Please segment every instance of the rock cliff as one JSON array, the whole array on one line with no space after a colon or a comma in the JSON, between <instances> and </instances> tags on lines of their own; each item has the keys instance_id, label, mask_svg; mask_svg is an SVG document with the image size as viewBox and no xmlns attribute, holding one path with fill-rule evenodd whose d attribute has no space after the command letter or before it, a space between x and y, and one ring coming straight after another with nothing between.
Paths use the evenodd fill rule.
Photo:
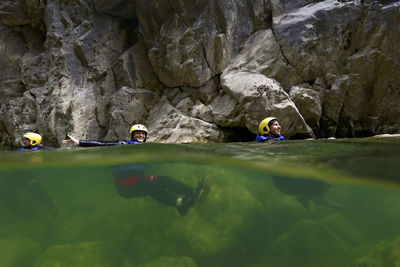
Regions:
<instances>
[{"instance_id":1,"label":"rock cliff","mask_svg":"<svg viewBox=\"0 0 400 267\"><path fill-rule=\"evenodd\" d=\"M0 4L0 138L2 146L19 143L21 132L34 131L42 134L46 145L56 145L69 133L83 139L121 139L127 136L129 127L134 123L145 123L150 131L150 141L165 142L253 141L259 121L268 116L280 117L283 135L289 138L318 137L351 137L400 132L400 46L400 1L336 0L206 0L172 0L166 1L130 0L2 0Z\"/></svg>"}]
</instances>

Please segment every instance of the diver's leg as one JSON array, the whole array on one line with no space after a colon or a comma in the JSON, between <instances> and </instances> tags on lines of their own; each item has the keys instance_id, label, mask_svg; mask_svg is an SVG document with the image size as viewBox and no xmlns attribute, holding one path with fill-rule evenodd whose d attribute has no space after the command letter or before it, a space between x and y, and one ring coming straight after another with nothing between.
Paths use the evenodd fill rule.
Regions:
<instances>
[{"instance_id":1,"label":"diver's leg","mask_svg":"<svg viewBox=\"0 0 400 267\"><path fill-rule=\"evenodd\" d=\"M166 205L176 207L177 205L178 196L162 187L156 183L149 181L145 181L146 189L145 189L147 194L149 195L158 202Z\"/></svg>"},{"instance_id":2,"label":"diver's leg","mask_svg":"<svg viewBox=\"0 0 400 267\"><path fill-rule=\"evenodd\" d=\"M186 215L189 211L199 199L202 193L209 190L210 182L205 182L210 180L207 178L201 181L197 187L193 189L193 188L170 177L166 176L157 177L153 176L149 176L139 182L135 185L136 191L140 191L142 195L149 195L158 202L169 206L173 206L177 208L180 215L182 216Z\"/></svg>"},{"instance_id":3,"label":"diver's leg","mask_svg":"<svg viewBox=\"0 0 400 267\"><path fill-rule=\"evenodd\" d=\"M155 184L159 185L161 187L165 190L173 193L178 195L176 202L177 209L181 216L186 215L189 211L195 204L198 201L204 202L210 188L211 183L208 177L201 180L196 188L192 188L189 186L170 177L166 176L157 177L157 180L155 180Z\"/></svg>"},{"instance_id":4,"label":"diver's leg","mask_svg":"<svg viewBox=\"0 0 400 267\"><path fill-rule=\"evenodd\" d=\"M182 195L193 194L194 190L189 186L184 183L183 183L168 176L158 176L155 182L157 184L164 189L169 191L178 195Z\"/></svg>"},{"instance_id":5,"label":"diver's leg","mask_svg":"<svg viewBox=\"0 0 400 267\"><path fill-rule=\"evenodd\" d=\"M206 198L211 187L211 181L209 177L206 177L200 180L195 188L193 188L183 183L168 176L160 176L154 181L162 187L167 190L177 195L185 196L192 195L198 200L203 202Z\"/></svg>"},{"instance_id":6,"label":"diver's leg","mask_svg":"<svg viewBox=\"0 0 400 267\"><path fill-rule=\"evenodd\" d=\"M122 197L127 198L133 198L140 197L148 195L158 202L165 205L172 206L176 207L177 203L177 196L158 185L153 177L147 178L136 178L116 179L116 187L118 192Z\"/></svg>"},{"instance_id":7,"label":"diver's leg","mask_svg":"<svg viewBox=\"0 0 400 267\"><path fill-rule=\"evenodd\" d=\"M185 184L175 180L171 177L165 176L157 177L151 176L146 178L146 183L149 189L149 194L157 201L163 204L176 207L180 215L182 216L186 215L196 202L197 198L195 195L195 190Z\"/></svg>"}]
</instances>

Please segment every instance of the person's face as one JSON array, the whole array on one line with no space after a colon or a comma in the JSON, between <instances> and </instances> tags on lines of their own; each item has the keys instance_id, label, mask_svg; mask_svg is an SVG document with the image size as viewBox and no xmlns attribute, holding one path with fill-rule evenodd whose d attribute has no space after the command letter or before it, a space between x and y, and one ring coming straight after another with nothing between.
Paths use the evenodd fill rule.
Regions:
<instances>
[{"instance_id":1,"label":"person's face","mask_svg":"<svg viewBox=\"0 0 400 267\"><path fill-rule=\"evenodd\" d=\"M22 145L25 147L29 147L30 145L30 140L27 138L23 137L22 140Z\"/></svg>"},{"instance_id":2,"label":"person's face","mask_svg":"<svg viewBox=\"0 0 400 267\"><path fill-rule=\"evenodd\" d=\"M279 136L281 131L281 126L280 126L278 121L276 120L269 126L270 130L270 135L275 136Z\"/></svg>"},{"instance_id":3,"label":"person's face","mask_svg":"<svg viewBox=\"0 0 400 267\"><path fill-rule=\"evenodd\" d=\"M146 137L146 132L142 131L134 131L133 134L132 139L141 143L145 141Z\"/></svg>"}]
</instances>

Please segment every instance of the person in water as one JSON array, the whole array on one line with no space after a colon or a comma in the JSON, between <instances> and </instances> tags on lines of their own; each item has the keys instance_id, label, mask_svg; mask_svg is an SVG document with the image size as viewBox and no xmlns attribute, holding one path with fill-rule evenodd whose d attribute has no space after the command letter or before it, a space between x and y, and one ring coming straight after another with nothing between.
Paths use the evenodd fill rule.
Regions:
<instances>
[{"instance_id":1,"label":"person in water","mask_svg":"<svg viewBox=\"0 0 400 267\"><path fill-rule=\"evenodd\" d=\"M22 152L27 151L35 151L41 149L55 149L51 147L47 147L43 146L42 141L42 136L36 133L30 132L28 132L24 134L22 138L22 147L17 150Z\"/></svg>"},{"instance_id":2,"label":"person in water","mask_svg":"<svg viewBox=\"0 0 400 267\"><path fill-rule=\"evenodd\" d=\"M189 186L168 176L150 176L146 175L146 166L142 164L129 164L115 167L113 171L115 178L115 184L118 194L127 199L145 196L150 196L155 200L160 203L168 206L175 207L181 216L185 216L194 205L205 201L211 187L211 181L207 177L201 180L195 188Z\"/></svg>"},{"instance_id":3,"label":"person in water","mask_svg":"<svg viewBox=\"0 0 400 267\"><path fill-rule=\"evenodd\" d=\"M120 145L129 144L135 144L142 143L146 142L147 138L148 132L147 128L143 125L141 124L136 124L131 127L129 133L130 137L131 138L120 141L113 142L93 140L79 140L69 135L68 134L69 139L61 141L63 145L70 145L83 147L104 146Z\"/></svg>"},{"instance_id":4,"label":"person in water","mask_svg":"<svg viewBox=\"0 0 400 267\"><path fill-rule=\"evenodd\" d=\"M280 134L281 128L279 124L278 119L274 117L266 117L259 125L259 134L257 134L255 142L266 142L284 140L286 139Z\"/></svg>"},{"instance_id":5,"label":"person in water","mask_svg":"<svg viewBox=\"0 0 400 267\"><path fill-rule=\"evenodd\" d=\"M196 203L203 202L208 194L211 184L210 180L206 178L200 181L196 188L193 188L168 176L149 176L145 174L146 168L144 164L129 164L120 166L114 167L113 171L115 178L115 186L120 196L129 199L144 196L150 196L158 202L168 206L176 207L181 216L185 216ZM130 129L130 139L116 142L109 142L90 140L78 140L69 135L69 140L64 140L63 144L70 144L81 147L104 146L130 144L137 144L146 142L148 134L147 128L143 125L139 124L135 124Z\"/></svg>"}]
</instances>

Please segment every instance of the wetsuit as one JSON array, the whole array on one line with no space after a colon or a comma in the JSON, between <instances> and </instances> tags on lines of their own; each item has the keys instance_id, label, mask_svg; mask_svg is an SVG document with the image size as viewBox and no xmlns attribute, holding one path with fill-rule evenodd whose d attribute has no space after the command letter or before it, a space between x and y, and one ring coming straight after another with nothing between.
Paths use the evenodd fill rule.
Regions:
<instances>
[{"instance_id":1,"label":"wetsuit","mask_svg":"<svg viewBox=\"0 0 400 267\"><path fill-rule=\"evenodd\" d=\"M109 146L118 145L133 144L137 144L141 142L126 139L128 140L119 141L115 142L102 141L92 140L79 140L79 142L78 146L82 147L86 147L103 146Z\"/></svg>"},{"instance_id":2,"label":"wetsuit","mask_svg":"<svg viewBox=\"0 0 400 267\"><path fill-rule=\"evenodd\" d=\"M145 176L145 166L141 164L130 164L115 167L113 171L115 176L115 183L118 193L125 198L131 198L149 195L158 202L166 205L175 207L178 196L185 196L193 195L194 189L187 185L168 176Z\"/></svg>"},{"instance_id":3,"label":"wetsuit","mask_svg":"<svg viewBox=\"0 0 400 267\"><path fill-rule=\"evenodd\" d=\"M52 147L35 146L34 146L32 147L22 147L18 149L17 150L21 152L30 151L35 151L41 149L56 149Z\"/></svg>"},{"instance_id":4,"label":"wetsuit","mask_svg":"<svg viewBox=\"0 0 400 267\"><path fill-rule=\"evenodd\" d=\"M257 134L256 139L255 141L258 142L265 142L274 141L285 140L285 138L281 135L278 136L280 137L275 137L275 138L271 136L267 135L263 135Z\"/></svg>"}]
</instances>

